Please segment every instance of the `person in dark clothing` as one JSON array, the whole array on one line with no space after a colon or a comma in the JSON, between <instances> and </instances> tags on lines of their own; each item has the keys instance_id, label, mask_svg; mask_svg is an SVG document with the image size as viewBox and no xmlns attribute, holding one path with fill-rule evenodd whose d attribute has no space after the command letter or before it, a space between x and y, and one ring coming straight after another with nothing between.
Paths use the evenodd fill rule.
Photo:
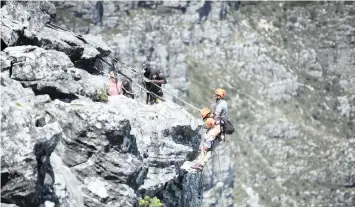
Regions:
<instances>
[{"instance_id":1,"label":"person in dark clothing","mask_svg":"<svg viewBox=\"0 0 355 207\"><path fill-rule=\"evenodd\" d=\"M166 79L163 74L161 70L157 70L152 73L153 75L151 80L150 81L152 84L151 85L151 89L150 91L154 94L151 94L150 98L150 102L151 104L158 103L159 97L161 97L162 99L163 95L162 84L166 84L167 83Z\"/></svg>"},{"instance_id":2,"label":"person in dark clothing","mask_svg":"<svg viewBox=\"0 0 355 207\"><path fill-rule=\"evenodd\" d=\"M130 98L134 99L134 95L132 89L131 84L129 80L126 79L122 81L122 85L121 88L122 86L123 95Z\"/></svg>"},{"instance_id":3,"label":"person in dark clothing","mask_svg":"<svg viewBox=\"0 0 355 207\"><path fill-rule=\"evenodd\" d=\"M150 81L152 78L152 73L151 66L149 61L145 61L142 65L143 76L144 76L143 84L147 90L146 104L148 104L150 99L150 93L152 85L150 82Z\"/></svg>"},{"instance_id":4,"label":"person in dark clothing","mask_svg":"<svg viewBox=\"0 0 355 207\"><path fill-rule=\"evenodd\" d=\"M143 83L148 92L147 91L147 95L146 104L152 104L157 103L158 99L158 98L163 96L163 92L161 88L162 84L166 84L167 82L161 70L153 70L149 61L145 61L142 65L143 77L144 75ZM158 95L159 97L156 96Z\"/></svg>"}]
</instances>

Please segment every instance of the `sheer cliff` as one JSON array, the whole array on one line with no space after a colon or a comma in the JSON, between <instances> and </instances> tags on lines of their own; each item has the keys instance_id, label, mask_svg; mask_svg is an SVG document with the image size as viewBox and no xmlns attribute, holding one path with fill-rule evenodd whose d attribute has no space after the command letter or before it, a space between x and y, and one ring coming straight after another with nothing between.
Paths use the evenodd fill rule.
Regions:
<instances>
[{"instance_id":1,"label":"sheer cliff","mask_svg":"<svg viewBox=\"0 0 355 207\"><path fill-rule=\"evenodd\" d=\"M40 189L55 189L56 196L46 199L89 206L106 205L132 205L141 194L156 195L172 206L187 206L187 200L191 200L191 206L225 206L355 206L355 200L355 94L355 2L264 2L152 1L103 2L102 7L96 2L82 2L44 3L6 3L2 8L2 49L7 46L1 53L2 89L2 173L2 202L23 205L12 201L19 199L26 203ZM149 60L163 70L168 79L166 89L200 107L209 106L213 100L213 89L220 86L226 89L231 119L237 131L217 147L215 154L201 175L181 169L182 161L191 161L197 154L199 138L197 125L189 122L195 119L170 102L150 107L122 98L111 100L106 104L97 102L97 91L106 83L103 76L109 69L98 57L106 58L109 53L131 66L140 69L142 61ZM54 174L58 183L53 185L49 178L46 182L33 171L47 165L49 159L52 167L48 168L48 176ZM71 33L43 27L42 22L50 21L80 35L91 45L77 38ZM37 147L38 155L32 154L35 146L42 146L47 146L44 154ZM139 80L132 71L126 70L135 80ZM170 100L185 106L177 100L170 96ZM170 163L169 156L174 156L174 163ZM53 195L45 190L41 195ZM128 152L124 146L130 146Z\"/></svg>"},{"instance_id":2,"label":"sheer cliff","mask_svg":"<svg viewBox=\"0 0 355 207\"><path fill-rule=\"evenodd\" d=\"M354 161L355 49L355 6L353 2L250 2L170 1L132 1L128 2L103 2L102 18L95 2L74 2L56 3L58 10L57 23L73 31L83 34L101 35L113 51L115 55L131 66L139 67L144 60L150 60L163 69L168 77L168 89L201 107L208 106L213 100L213 89L217 87L226 87L231 117L237 128L237 132L218 147L209 167L204 173L204 206L351 206L355 205L354 184Z\"/></svg>"}]
</instances>

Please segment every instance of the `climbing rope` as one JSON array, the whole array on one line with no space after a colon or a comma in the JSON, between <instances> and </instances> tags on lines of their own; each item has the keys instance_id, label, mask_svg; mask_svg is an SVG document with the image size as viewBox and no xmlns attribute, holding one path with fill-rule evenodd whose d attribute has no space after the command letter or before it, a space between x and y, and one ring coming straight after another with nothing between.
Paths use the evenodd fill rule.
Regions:
<instances>
[{"instance_id":1,"label":"climbing rope","mask_svg":"<svg viewBox=\"0 0 355 207\"><path fill-rule=\"evenodd\" d=\"M161 87L158 85L152 82L149 82L160 89L164 91L168 94L184 103L194 109L200 111L200 109L192 104L191 104L180 98L174 95L173 93L166 89ZM53 29L60 29L64 31L72 33L76 37L81 40L85 43L95 47L95 46L89 43L80 35L76 34L73 32L65 29L59 26L55 25L51 23L47 23L46 26L48 26ZM138 72L137 71L135 68L131 67L128 66L121 61L111 55L109 55L110 58L121 65L122 66L132 71L137 74L141 77L144 78L144 76ZM126 75L121 71L117 69L116 70L116 72L120 73L122 75L126 78L131 82L134 83L134 82L131 78ZM106 61L101 57L98 57L107 64L114 68L116 68L114 66ZM156 94L147 90L145 91L147 91L155 96L156 96L160 97Z\"/></svg>"},{"instance_id":2,"label":"climbing rope","mask_svg":"<svg viewBox=\"0 0 355 207\"><path fill-rule=\"evenodd\" d=\"M200 111L200 109L189 103L182 99L178 97L173 94L168 90L163 88L156 84L152 82L149 82L152 84L163 90L169 94L170 95L184 103L194 109ZM145 77L142 74L138 73L136 69L128 66L124 64L124 63L119 60L115 58L110 55L108 56L113 59L113 60L117 62L122 66L133 71L133 72L137 74L143 78Z\"/></svg>"},{"instance_id":3,"label":"climbing rope","mask_svg":"<svg viewBox=\"0 0 355 207\"><path fill-rule=\"evenodd\" d=\"M148 90L140 84L135 81L134 81L129 77L121 71L113 66L113 65L109 63L105 60L103 58L99 57L99 59L100 59L105 63L112 67L115 72L120 74L126 78L131 82L135 84L139 87L141 88L139 89L146 91L146 92L151 94L152 95L156 97L154 98L158 98L164 101L166 101L161 97L160 97L156 94L155 93ZM137 94L139 93L141 92L137 92Z\"/></svg>"}]
</instances>

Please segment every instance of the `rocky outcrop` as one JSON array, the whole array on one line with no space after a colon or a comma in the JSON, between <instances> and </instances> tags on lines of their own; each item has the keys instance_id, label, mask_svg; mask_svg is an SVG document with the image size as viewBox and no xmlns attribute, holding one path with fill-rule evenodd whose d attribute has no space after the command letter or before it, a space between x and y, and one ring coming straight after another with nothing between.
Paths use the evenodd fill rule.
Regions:
<instances>
[{"instance_id":1,"label":"rocky outcrop","mask_svg":"<svg viewBox=\"0 0 355 207\"><path fill-rule=\"evenodd\" d=\"M162 191L167 191L165 186L179 175L178 170L184 161L195 158L199 143L199 137L198 133L189 128L191 119L187 114L175 120L169 121L169 117L179 117L178 113L169 113L169 106L159 106L160 114L153 109L147 112L144 107L137 107L135 100L119 97L110 101L103 107L101 103L92 103L88 101L73 101L70 105L56 100L46 106L46 110L58 119L64 129L63 142L63 147L60 152L63 162L72 169L81 183L84 197L95 198L84 202L88 206L96 206L103 202L109 206L134 206L137 200L135 193L153 196ZM169 198L165 202L170 203Z\"/></svg>"},{"instance_id":2,"label":"rocky outcrop","mask_svg":"<svg viewBox=\"0 0 355 207\"><path fill-rule=\"evenodd\" d=\"M6 73L1 73L2 97L2 128L1 143L2 147L1 154L1 166L2 164L1 176L2 180L1 197L2 202L15 204L19 206L37 206L45 201L49 201L58 204L56 195L53 189L54 177L52 167L49 159L59 140L61 139L62 129L57 122L52 122L44 125L46 114L40 110L44 104L50 102L48 95L35 96L31 89L23 88L19 82L10 79Z\"/></svg>"},{"instance_id":3,"label":"rocky outcrop","mask_svg":"<svg viewBox=\"0 0 355 207\"><path fill-rule=\"evenodd\" d=\"M148 59L156 62L157 67L162 67L168 76L169 87L175 88L175 92L188 95L187 99L197 105L206 106L215 87L226 87L232 122L236 124L236 133L227 137L227 142L220 145L204 173L204 206L310 206L353 206L355 202L354 187L354 155L353 151L354 135L354 82L354 4L349 2L248 2L162 1L158 2L144 1L142 2L103 2L104 9L102 26L91 23L95 6L90 3L58 2L58 10L62 15L57 17L57 23L79 33L101 34L113 50L127 64L138 67L144 60Z\"/></svg>"},{"instance_id":4,"label":"rocky outcrop","mask_svg":"<svg viewBox=\"0 0 355 207\"><path fill-rule=\"evenodd\" d=\"M68 101L78 98L78 95L85 96L96 100L98 88L106 92L106 78L98 75L91 75L84 70L76 68L65 53L54 50L47 50L34 46L18 46L16 47L9 47L4 50L3 56L6 57L6 61L9 61L11 66L10 75L11 78L20 82L26 87L32 87L36 94L49 94L52 99L58 98L63 100L68 99Z\"/></svg>"},{"instance_id":5,"label":"rocky outcrop","mask_svg":"<svg viewBox=\"0 0 355 207\"><path fill-rule=\"evenodd\" d=\"M88 72L97 74L102 72L102 68L94 67L102 62L97 57L103 57L110 54L110 49L100 38L89 35L78 36L73 33L61 29L52 25L51 22L55 16L56 12L54 5L46 1L38 2L26 2L8 1L1 9L2 16L1 23L2 49L8 46L25 45L34 45L48 50L51 49L63 52L67 54L76 66L86 69Z\"/></svg>"},{"instance_id":6,"label":"rocky outcrop","mask_svg":"<svg viewBox=\"0 0 355 207\"><path fill-rule=\"evenodd\" d=\"M201 181L201 175L196 172L187 172L179 168L187 160L192 160L196 155L200 138L198 131L194 131L190 126L197 126L192 117L186 113L181 115L181 110L169 113L169 109L175 105L161 105L156 108L137 107L137 101L123 97L117 97L107 103L96 103L89 100L80 99L67 103L57 100L51 101L48 95L35 95L30 89L22 87L20 83L9 78L3 72L1 82L3 87L2 120L2 201L6 203L13 203L21 206L36 205L48 201L65 206L135 206L137 202L137 195L160 195L163 202L167 204L194 206L202 197L190 204L190 200L182 197L188 195L200 194ZM55 153L51 156L54 149Z\"/></svg>"},{"instance_id":7,"label":"rocky outcrop","mask_svg":"<svg viewBox=\"0 0 355 207\"><path fill-rule=\"evenodd\" d=\"M45 26L56 13L52 4L48 2L15 2L9 1L1 9L5 18L1 19L4 35L1 41L7 46L0 54L1 65L1 116L1 206L61 206L72 207L95 206L138 206L139 198L145 196L158 197L166 206L202 206L202 173L190 169L190 161L196 158L201 138L199 124L197 120L182 108L172 103L166 102L149 107L135 99L131 99L124 96L109 97L107 103L97 98L98 91L105 91L106 78L80 66L91 64L99 57L107 55L109 50L103 47L104 43L97 42L94 37L88 36L84 37L88 43L82 42L70 32L54 30Z\"/></svg>"}]
</instances>

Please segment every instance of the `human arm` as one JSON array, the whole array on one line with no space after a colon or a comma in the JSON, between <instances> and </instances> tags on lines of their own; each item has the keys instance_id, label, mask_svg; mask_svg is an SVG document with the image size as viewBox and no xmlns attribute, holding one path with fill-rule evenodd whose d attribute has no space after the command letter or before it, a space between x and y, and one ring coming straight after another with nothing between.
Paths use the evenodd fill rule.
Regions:
<instances>
[{"instance_id":1,"label":"human arm","mask_svg":"<svg viewBox=\"0 0 355 207\"><path fill-rule=\"evenodd\" d=\"M160 76L161 79L159 80L151 80L151 82L158 84L166 84L167 82L165 77Z\"/></svg>"},{"instance_id":2,"label":"human arm","mask_svg":"<svg viewBox=\"0 0 355 207\"><path fill-rule=\"evenodd\" d=\"M161 80L151 80L152 83L159 84L166 84L167 83L165 79Z\"/></svg>"},{"instance_id":3,"label":"human arm","mask_svg":"<svg viewBox=\"0 0 355 207\"><path fill-rule=\"evenodd\" d=\"M147 78L143 78L143 79L145 82L149 82L157 84L165 84L166 82L166 80L151 80Z\"/></svg>"},{"instance_id":4,"label":"human arm","mask_svg":"<svg viewBox=\"0 0 355 207\"><path fill-rule=\"evenodd\" d=\"M217 104L215 107L215 118L216 118L220 117L223 109L224 108L220 105L222 104Z\"/></svg>"},{"instance_id":5,"label":"human arm","mask_svg":"<svg viewBox=\"0 0 355 207\"><path fill-rule=\"evenodd\" d=\"M216 137L221 132L221 128L220 125L215 125L214 127L205 134L205 140L208 141L213 141Z\"/></svg>"}]
</instances>

